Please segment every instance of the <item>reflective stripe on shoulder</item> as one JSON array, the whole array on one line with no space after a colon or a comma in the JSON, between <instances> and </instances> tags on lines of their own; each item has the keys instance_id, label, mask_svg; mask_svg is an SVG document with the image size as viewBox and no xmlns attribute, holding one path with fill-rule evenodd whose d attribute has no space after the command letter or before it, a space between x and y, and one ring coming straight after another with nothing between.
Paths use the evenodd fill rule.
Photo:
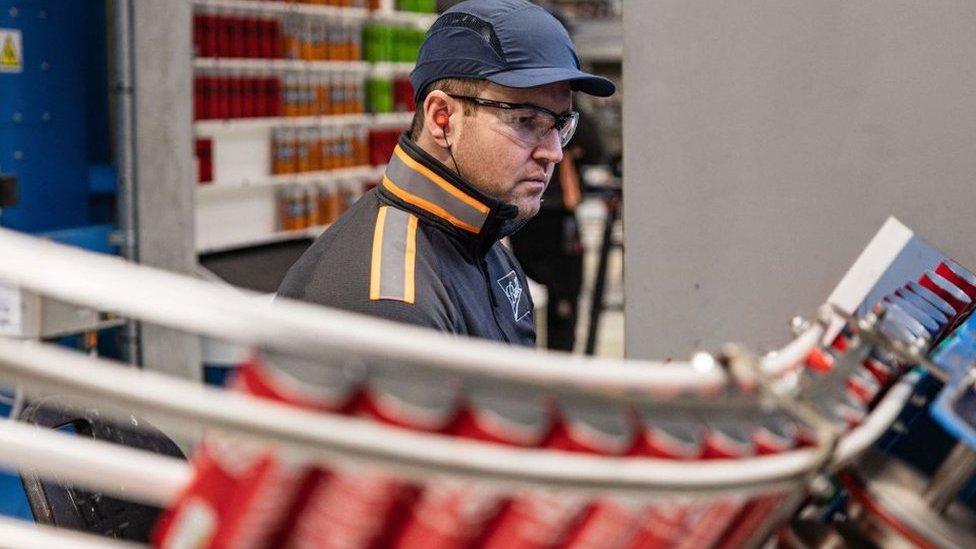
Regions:
<instances>
[{"instance_id":1,"label":"reflective stripe on shoulder","mask_svg":"<svg viewBox=\"0 0 976 549\"><path fill-rule=\"evenodd\" d=\"M373 236L370 277L370 300L388 299L402 301L411 304L415 302L415 275L416 235L418 218L414 215L399 209L381 205L378 211Z\"/></svg>"}]
</instances>

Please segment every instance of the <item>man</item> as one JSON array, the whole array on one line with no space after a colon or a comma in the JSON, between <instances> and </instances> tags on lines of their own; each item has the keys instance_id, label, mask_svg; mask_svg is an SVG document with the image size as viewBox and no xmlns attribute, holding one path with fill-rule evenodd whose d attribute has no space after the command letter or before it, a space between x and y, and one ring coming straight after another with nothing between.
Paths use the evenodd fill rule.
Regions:
<instances>
[{"instance_id":1,"label":"man","mask_svg":"<svg viewBox=\"0 0 976 549\"><path fill-rule=\"evenodd\" d=\"M543 9L524 0L468 0L441 14L428 33L411 76L418 106L412 129L402 136L379 187L367 193L309 248L284 278L279 295L450 332L523 345L535 344L533 308L521 266L498 240L513 233L539 210L541 197L579 118L572 110L572 90L603 96L611 95L616 89L609 80L582 72L569 37L563 26Z\"/></svg>"}]
</instances>

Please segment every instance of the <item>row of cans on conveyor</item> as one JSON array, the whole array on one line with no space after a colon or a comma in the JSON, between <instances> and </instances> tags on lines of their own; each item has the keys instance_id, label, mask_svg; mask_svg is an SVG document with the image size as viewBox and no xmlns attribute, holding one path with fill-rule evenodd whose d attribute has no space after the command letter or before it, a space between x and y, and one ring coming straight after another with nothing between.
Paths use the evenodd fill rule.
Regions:
<instances>
[{"instance_id":1,"label":"row of cans on conveyor","mask_svg":"<svg viewBox=\"0 0 976 549\"><path fill-rule=\"evenodd\" d=\"M632 549L658 547L736 547L752 538L779 507L784 494L747 496L724 495L705 500L669 500L627 501L611 497L590 498L537 491L504 494L486 485L436 479L420 486L385 473L348 467L328 470L271 451L218 440L206 446L195 458L196 480L165 518L157 534L160 542L180 536L206 507L212 531L196 537L211 540L202 546L299 547L458 547L527 548L576 547ZM812 443L812 433L785 415L730 411L726 408L684 410L667 406L628 406L608 398L552 396L535 387L494 380L451 383L417 368L394 368L371 371L367 379L354 380L345 369L264 354L241 367L233 386L244 392L324 413L351 415L410 430L519 448L534 448L620 458L654 458L686 461L747 458L785 452Z\"/></svg>"},{"instance_id":2,"label":"row of cans on conveyor","mask_svg":"<svg viewBox=\"0 0 976 549\"><path fill-rule=\"evenodd\" d=\"M908 344L921 344L927 347L954 333L971 314L976 298L976 276L953 261L946 260L922 274L916 281L910 281L882 298L885 313L878 328L886 337ZM814 402L821 412L838 424L851 423L864 416L867 410L907 365L901 364L894 354L881 347L874 347L863 361L843 381L846 387L844 398L839 403L829 399ZM845 327L828 346L815 350L807 358L808 371L814 383L830 373L848 349L852 331Z\"/></svg>"}]
</instances>

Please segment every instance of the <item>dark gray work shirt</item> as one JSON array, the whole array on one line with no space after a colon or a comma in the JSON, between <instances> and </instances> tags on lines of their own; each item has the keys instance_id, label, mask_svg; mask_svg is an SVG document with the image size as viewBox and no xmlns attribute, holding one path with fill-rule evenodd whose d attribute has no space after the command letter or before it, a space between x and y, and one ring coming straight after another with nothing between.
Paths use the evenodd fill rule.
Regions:
<instances>
[{"instance_id":1,"label":"dark gray work shirt","mask_svg":"<svg viewBox=\"0 0 976 549\"><path fill-rule=\"evenodd\" d=\"M515 230L516 208L485 196L403 136L402 135L380 186L366 193L328 229L289 270L278 291L278 295L454 333L529 346L536 344L533 305L522 269L512 253L498 241Z\"/></svg>"}]
</instances>

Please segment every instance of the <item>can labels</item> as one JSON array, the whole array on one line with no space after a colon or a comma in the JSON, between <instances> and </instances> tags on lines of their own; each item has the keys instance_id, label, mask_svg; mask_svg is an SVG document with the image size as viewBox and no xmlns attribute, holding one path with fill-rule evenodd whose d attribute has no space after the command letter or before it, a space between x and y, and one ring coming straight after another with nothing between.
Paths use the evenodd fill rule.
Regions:
<instances>
[{"instance_id":1,"label":"can labels","mask_svg":"<svg viewBox=\"0 0 976 549\"><path fill-rule=\"evenodd\" d=\"M401 549L435 547L447 549L467 547L482 534L487 524L499 511L503 502L503 494L484 486L468 483L449 482L441 480L427 485L412 509L406 525L396 538L394 546Z\"/></svg>"},{"instance_id":2,"label":"can labels","mask_svg":"<svg viewBox=\"0 0 976 549\"><path fill-rule=\"evenodd\" d=\"M953 284L965 293L972 300L976 300L976 275L975 275L954 261L948 259L941 262L934 271Z\"/></svg>"},{"instance_id":3,"label":"can labels","mask_svg":"<svg viewBox=\"0 0 976 549\"><path fill-rule=\"evenodd\" d=\"M210 440L199 447L193 460L194 478L173 506L162 517L153 536L155 546L176 547L180 539L208 539L210 547L247 547L262 548L274 545L281 525L291 504L304 469L288 464L271 450L264 450L252 445Z\"/></svg>"},{"instance_id":4,"label":"can labels","mask_svg":"<svg viewBox=\"0 0 976 549\"><path fill-rule=\"evenodd\" d=\"M558 400L560 419L547 446L566 450L593 453L604 455L623 455L630 450L634 442L636 430L626 409L608 400L585 398L563 398Z\"/></svg>"},{"instance_id":5,"label":"can labels","mask_svg":"<svg viewBox=\"0 0 976 549\"><path fill-rule=\"evenodd\" d=\"M505 509L484 543L485 549L505 549L516 547L524 549L549 548L561 543L566 537L574 520L585 507L586 501L581 497L541 490L516 496Z\"/></svg>"}]
</instances>

